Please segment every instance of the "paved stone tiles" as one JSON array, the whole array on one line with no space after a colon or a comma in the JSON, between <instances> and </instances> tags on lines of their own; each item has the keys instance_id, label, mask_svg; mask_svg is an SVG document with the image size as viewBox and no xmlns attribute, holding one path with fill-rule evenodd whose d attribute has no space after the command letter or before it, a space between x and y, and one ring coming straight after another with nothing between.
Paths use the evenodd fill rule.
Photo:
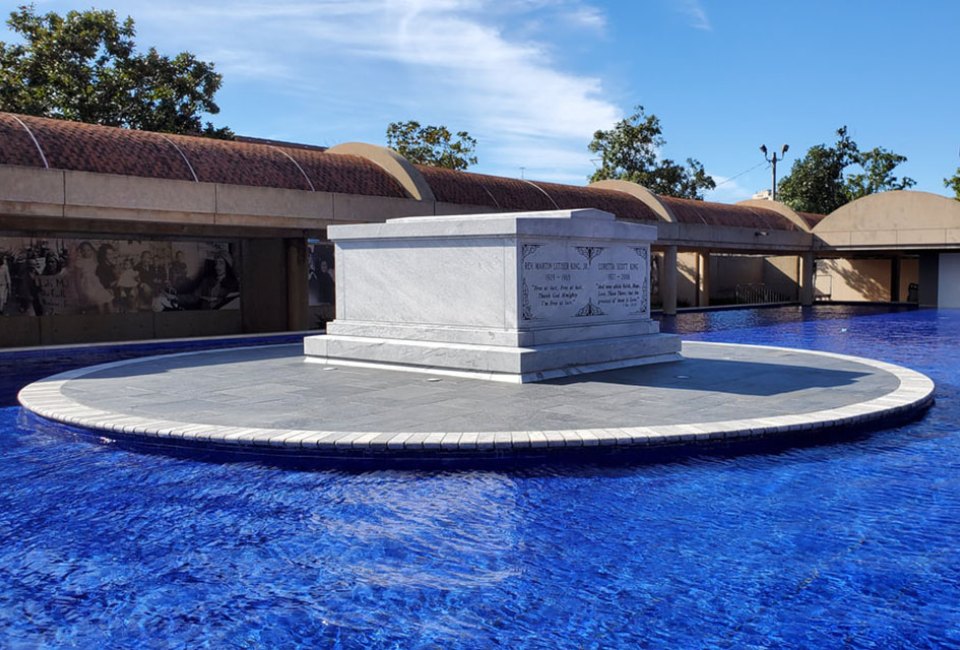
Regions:
<instances>
[{"instance_id":1,"label":"paved stone tiles","mask_svg":"<svg viewBox=\"0 0 960 650\"><path fill-rule=\"evenodd\" d=\"M901 367L862 358L782 348L686 342L683 361L609 371L523 385L403 372L326 366L305 362L299 344L186 353L117 362L63 373L27 386L18 396L26 409L51 420L119 435L295 449L333 449L340 452L478 450L651 445L745 437L821 429L874 421L926 407L932 399L933 383L923 375Z\"/></svg>"}]
</instances>

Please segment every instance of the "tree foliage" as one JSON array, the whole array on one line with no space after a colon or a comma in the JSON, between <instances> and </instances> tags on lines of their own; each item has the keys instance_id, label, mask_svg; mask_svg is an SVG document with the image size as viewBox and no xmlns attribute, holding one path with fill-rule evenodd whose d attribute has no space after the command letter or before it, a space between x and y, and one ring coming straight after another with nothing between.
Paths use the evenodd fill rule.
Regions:
<instances>
[{"instance_id":1,"label":"tree foliage","mask_svg":"<svg viewBox=\"0 0 960 650\"><path fill-rule=\"evenodd\" d=\"M955 173L952 177L944 179L944 185L946 187L954 192L956 200L960 201L960 168L959 166Z\"/></svg>"},{"instance_id":2,"label":"tree foliage","mask_svg":"<svg viewBox=\"0 0 960 650\"><path fill-rule=\"evenodd\" d=\"M847 126L837 129L837 141L831 146L824 144L812 146L804 156L794 162L790 174L782 179L778 186L778 199L798 211L827 214L849 202L867 195L883 191L907 189L916 184L910 177L897 178L893 173L896 167L907 161L906 157L880 147L867 151L861 151L856 143L848 135ZM849 167L859 168L856 173L846 173Z\"/></svg>"},{"instance_id":3,"label":"tree foliage","mask_svg":"<svg viewBox=\"0 0 960 650\"><path fill-rule=\"evenodd\" d=\"M464 170L478 162L474 153L477 141L465 131L459 131L454 134L445 126L423 126L417 121L391 122L386 130L387 145L412 163L443 167L456 170Z\"/></svg>"},{"instance_id":4,"label":"tree foliage","mask_svg":"<svg viewBox=\"0 0 960 650\"><path fill-rule=\"evenodd\" d=\"M618 122L611 130L597 130L589 146L590 152L601 156L598 168L588 179L592 182L610 179L624 180L640 184L654 193L682 198L703 199L703 191L715 188L716 184L713 178L706 173L702 164L696 159L688 158L685 166L668 159L659 159L659 152L666 142L662 135L662 130L658 116L645 114L644 107L637 105L634 114Z\"/></svg>"},{"instance_id":5,"label":"tree foliage","mask_svg":"<svg viewBox=\"0 0 960 650\"><path fill-rule=\"evenodd\" d=\"M851 201L866 195L884 191L910 189L916 182L908 177L898 178L891 173L898 165L907 161L906 157L887 150L880 146L869 151L858 153L856 162L861 168L862 172L848 175L846 179L847 196Z\"/></svg>"},{"instance_id":6,"label":"tree foliage","mask_svg":"<svg viewBox=\"0 0 960 650\"><path fill-rule=\"evenodd\" d=\"M151 48L145 53L136 53L134 21L128 16L121 24L113 11L70 11L64 17L52 12L39 16L32 4L11 13L6 25L22 37L23 43L0 43L0 110L32 115L161 132L196 134L227 138L233 135L229 129L202 123L203 113L215 114L220 111L213 97L223 82L212 63L200 61L192 54L183 52L171 58Z\"/></svg>"}]
</instances>

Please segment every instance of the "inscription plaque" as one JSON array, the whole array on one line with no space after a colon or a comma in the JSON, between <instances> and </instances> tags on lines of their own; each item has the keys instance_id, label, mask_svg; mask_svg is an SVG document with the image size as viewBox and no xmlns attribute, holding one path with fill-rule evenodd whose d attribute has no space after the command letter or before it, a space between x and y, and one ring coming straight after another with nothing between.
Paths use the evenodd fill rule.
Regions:
<instances>
[{"instance_id":1,"label":"inscription plaque","mask_svg":"<svg viewBox=\"0 0 960 650\"><path fill-rule=\"evenodd\" d=\"M619 244L584 246L552 242L523 244L520 273L521 305L521 319L528 322L542 320L554 322L588 318L603 320L616 320L649 318L649 247Z\"/></svg>"}]
</instances>

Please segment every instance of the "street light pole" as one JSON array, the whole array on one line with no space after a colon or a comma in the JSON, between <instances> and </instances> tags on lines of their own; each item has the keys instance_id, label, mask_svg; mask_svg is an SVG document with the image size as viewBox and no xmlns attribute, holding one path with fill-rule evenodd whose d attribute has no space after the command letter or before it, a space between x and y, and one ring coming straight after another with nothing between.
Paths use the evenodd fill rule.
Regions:
<instances>
[{"instance_id":1,"label":"street light pole","mask_svg":"<svg viewBox=\"0 0 960 650\"><path fill-rule=\"evenodd\" d=\"M760 149L768 163L772 163L772 200L776 202L776 190L777 186L776 173L777 162L783 158L789 149L789 145L784 144L780 153L780 158L778 159L777 152L774 152L772 159L768 156L768 151L765 145L761 145Z\"/></svg>"}]
</instances>

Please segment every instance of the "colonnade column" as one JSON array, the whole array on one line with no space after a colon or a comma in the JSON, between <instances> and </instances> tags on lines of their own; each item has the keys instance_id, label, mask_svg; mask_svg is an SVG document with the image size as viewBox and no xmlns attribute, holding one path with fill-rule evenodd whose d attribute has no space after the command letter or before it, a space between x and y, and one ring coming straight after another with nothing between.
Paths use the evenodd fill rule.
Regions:
<instances>
[{"instance_id":1,"label":"colonnade column","mask_svg":"<svg viewBox=\"0 0 960 650\"><path fill-rule=\"evenodd\" d=\"M663 277L660 285L661 289L661 295L662 311L664 315L673 316L677 314L678 253L677 246L671 245L665 248L664 253L662 273Z\"/></svg>"},{"instance_id":2,"label":"colonnade column","mask_svg":"<svg viewBox=\"0 0 960 650\"><path fill-rule=\"evenodd\" d=\"M308 278L306 244L306 240L302 238L289 238L284 240L286 257L287 315L287 329L291 331L298 331L307 329L309 325L308 294Z\"/></svg>"},{"instance_id":3,"label":"colonnade column","mask_svg":"<svg viewBox=\"0 0 960 650\"><path fill-rule=\"evenodd\" d=\"M698 281L697 292L697 306L702 307L709 306L710 288L710 252L697 252L697 277Z\"/></svg>"},{"instance_id":4,"label":"colonnade column","mask_svg":"<svg viewBox=\"0 0 960 650\"><path fill-rule=\"evenodd\" d=\"M802 306L812 306L814 298L815 264L812 250L801 253L800 260L799 278L800 290L800 301Z\"/></svg>"},{"instance_id":5,"label":"colonnade column","mask_svg":"<svg viewBox=\"0 0 960 650\"><path fill-rule=\"evenodd\" d=\"M901 293L901 274L902 268L901 259L899 255L892 257L891 264L891 280L890 284L891 288L890 302L899 302Z\"/></svg>"}]
</instances>

